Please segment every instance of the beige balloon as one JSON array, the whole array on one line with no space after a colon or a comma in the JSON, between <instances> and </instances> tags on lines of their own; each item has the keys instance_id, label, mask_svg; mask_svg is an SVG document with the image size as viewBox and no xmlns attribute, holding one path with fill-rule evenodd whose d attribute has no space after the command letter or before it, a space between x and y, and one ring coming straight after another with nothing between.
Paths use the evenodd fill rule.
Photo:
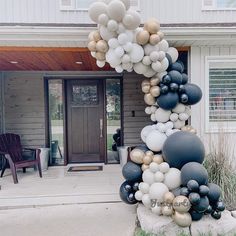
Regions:
<instances>
[{"instance_id":1,"label":"beige balloon","mask_svg":"<svg viewBox=\"0 0 236 236\"><path fill-rule=\"evenodd\" d=\"M190 133L197 134L197 130L193 128L190 130Z\"/></svg>"},{"instance_id":2,"label":"beige balloon","mask_svg":"<svg viewBox=\"0 0 236 236\"><path fill-rule=\"evenodd\" d=\"M154 105L156 101L154 97L149 93L147 94L145 94L144 99L144 100L147 105Z\"/></svg>"},{"instance_id":3,"label":"beige balloon","mask_svg":"<svg viewBox=\"0 0 236 236\"><path fill-rule=\"evenodd\" d=\"M160 87L158 86L153 86L152 88L151 86L150 92L153 97L159 97L160 95Z\"/></svg>"},{"instance_id":4,"label":"beige balloon","mask_svg":"<svg viewBox=\"0 0 236 236\"><path fill-rule=\"evenodd\" d=\"M164 162L163 157L160 155L156 154L155 156L154 154L153 161L154 162L158 164L160 164Z\"/></svg>"},{"instance_id":5,"label":"beige balloon","mask_svg":"<svg viewBox=\"0 0 236 236\"><path fill-rule=\"evenodd\" d=\"M173 201L173 208L178 212L182 213L186 213L190 210L191 206L191 204L188 198L184 196L177 196Z\"/></svg>"},{"instance_id":6,"label":"beige balloon","mask_svg":"<svg viewBox=\"0 0 236 236\"><path fill-rule=\"evenodd\" d=\"M156 34L160 37L160 41L164 39L164 33L160 31Z\"/></svg>"},{"instance_id":7,"label":"beige balloon","mask_svg":"<svg viewBox=\"0 0 236 236\"><path fill-rule=\"evenodd\" d=\"M143 164L143 159L145 155L143 151L139 149L135 149L131 151L130 156L131 160L136 163L139 164Z\"/></svg>"},{"instance_id":8,"label":"beige balloon","mask_svg":"<svg viewBox=\"0 0 236 236\"><path fill-rule=\"evenodd\" d=\"M145 154L152 157L153 158L154 153L151 151L146 151Z\"/></svg>"},{"instance_id":9,"label":"beige balloon","mask_svg":"<svg viewBox=\"0 0 236 236\"><path fill-rule=\"evenodd\" d=\"M149 165L152 161L153 160L152 156L146 155L145 157L144 155L143 162L145 165Z\"/></svg>"},{"instance_id":10,"label":"beige balloon","mask_svg":"<svg viewBox=\"0 0 236 236\"><path fill-rule=\"evenodd\" d=\"M137 34L136 39L138 44L143 45L147 44L149 41L150 35L148 31L144 30L141 31Z\"/></svg>"},{"instance_id":11,"label":"beige balloon","mask_svg":"<svg viewBox=\"0 0 236 236\"><path fill-rule=\"evenodd\" d=\"M155 45L159 43L161 41L160 36L156 34L152 34L150 37L149 41L151 45Z\"/></svg>"},{"instance_id":12,"label":"beige balloon","mask_svg":"<svg viewBox=\"0 0 236 236\"><path fill-rule=\"evenodd\" d=\"M164 199L165 203L172 204L174 199L175 199L175 195L171 192L168 192L164 195Z\"/></svg>"},{"instance_id":13,"label":"beige balloon","mask_svg":"<svg viewBox=\"0 0 236 236\"><path fill-rule=\"evenodd\" d=\"M155 86L160 84L160 78L158 77L155 77L151 78L150 82L151 86Z\"/></svg>"},{"instance_id":14,"label":"beige balloon","mask_svg":"<svg viewBox=\"0 0 236 236\"><path fill-rule=\"evenodd\" d=\"M143 172L148 169L149 169L149 165L143 164L141 168Z\"/></svg>"},{"instance_id":15,"label":"beige balloon","mask_svg":"<svg viewBox=\"0 0 236 236\"><path fill-rule=\"evenodd\" d=\"M142 92L148 94L146 93L150 93L151 86L149 85L146 85L142 86Z\"/></svg>"},{"instance_id":16,"label":"beige balloon","mask_svg":"<svg viewBox=\"0 0 236 236\"><path fill-rule=\"evenodd\" d=\"M156 34L160 29L160 24L156 21L158 20L151 18L153 19L149 19L144 25L144 29L148 31L148 32L152 34Z\"/></svg>"},{"instance_id":17,"label":"beige balloon","mask_svg":"<svg viewBox=\"0 0 236 236\"><path fill-rule=\"evenodd\" d=\"M173 214L173 219L175 223L181 227L189 227L192 223L192 219L190 213L182 213L175 211L174 216Z\"/></svg>"},{"instance_id":18,"label":"beige balloon","mask_svg":"<svg viewBox=\"0 0 236 236\"><path fill-rule=\"evenodd\" d=\"M94 33L97 31L93 31L89 33L88 40L89 42L94 41Z\"/></svg>"},{"instance_id":19,"label":"beige balloon","mask_svg":"<svg viewBox=\"0 0 236 236\"><path fill-rule=\"evenodd\" d=\"M88 43L88 49L92 52L96 52L97 51L96 48L96 44L98 44L94 41L92 41Z\"/></svg>"},{"instance_id":20,"label":"beige balloon","mask_svg":"<svg viewBox=\"0 0 236 236\"><path fill-rule=\"evenodd\" d=\"M100 34L99 31L95 31L93 35L94 40L97 42L102 39Z\"/></svg>"},{"instance_id":21,"label":"beige balloon","mask_svg":"<svg viewBox=\"0 0 236 236\"><path fill-rule=\"evenodd\" d=\"M150 87L150 81L146 79L142 81L141 86L145 86L149 85Z\"/></svg>"},{"instance_id":22,"label":"beige balloon","mask_svg":"<svg viewBox=\"0 0 236 236\"><path fill-rule=\"evenodd\" d=\"M106 59L105 54L106 53L97 52L96 55L96 59L100 61L104 61Z\"/></svg>"},{"instance_id":23,"label":"beige balloon","mask_svg":"<svg viewBox=\"0 0 236 236\"><path fill-rule=\"evenodd\" d=\"M96 45L96 48L98 52L106 53L107 52L109 48L107 42L104 40L99 40Z\"/></svg>"},{"instance_id":24,"label":"beige balloon","mask_svg":"<svg viewBox=\"0 0 236 236\"><path fill-rule=\"evenodd\" d=\"M163 206L162 209L162 214L165 216L172 216L174 212L173 209L174 208L170 205L165 205L167 206Z\"/></svg>"}]
</instances>

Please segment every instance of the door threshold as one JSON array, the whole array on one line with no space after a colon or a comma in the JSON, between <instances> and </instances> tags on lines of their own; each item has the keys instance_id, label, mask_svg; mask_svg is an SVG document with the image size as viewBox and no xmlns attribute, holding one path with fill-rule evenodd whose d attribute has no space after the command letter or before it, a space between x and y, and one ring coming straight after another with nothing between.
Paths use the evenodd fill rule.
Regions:
<instances>
[{"instance_id":1,"label":"door threshold","mask_svg":"<svg viewBox=\"0 0 236 236\"><path fill-rule=\"evenodd\" d=\"M73 163L75 164L71 163L66 166L67 167L83 166L103 166L106 164L102 163Z\"/></svg>"}]
</instances>

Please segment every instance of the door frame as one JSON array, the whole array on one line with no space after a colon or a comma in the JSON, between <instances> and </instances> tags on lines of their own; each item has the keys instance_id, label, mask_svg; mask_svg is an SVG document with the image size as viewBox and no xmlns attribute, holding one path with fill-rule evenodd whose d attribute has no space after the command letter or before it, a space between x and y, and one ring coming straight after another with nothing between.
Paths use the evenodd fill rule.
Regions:
<instances>
[{"instance_id":1,"label":"door frame","mask_svg":"<svg viewBox=\"0 0 236 236\"><path fill-rule=\"evenodd\" d=\"M121 122L122 142L123 145L123 74L119 74L111 72L105 73L95 72L95 73L79 75L64 75L60 74L58 75L44 75L44 89L45 111L45 139L46 147L50 148L50 131L49 108L49 95L48 90L49 92L48 80L62 80L62 84L63 108L63 123L64 157L64 166L69 165L68 158L68 137L67 120L68 122L67 115L67 88L66 84L68 80L84 80L88 79L95 80L103 80L103 84L104 92L103 91L104 103L103 121L104 129L104 141L105 145L104 146L105 152L104 164L108 164L107 153L107 133L105 129L107 128L106 107L106 79L119 79L121 84L120 88L121 104Z\"/></svg>"}]
</instances>

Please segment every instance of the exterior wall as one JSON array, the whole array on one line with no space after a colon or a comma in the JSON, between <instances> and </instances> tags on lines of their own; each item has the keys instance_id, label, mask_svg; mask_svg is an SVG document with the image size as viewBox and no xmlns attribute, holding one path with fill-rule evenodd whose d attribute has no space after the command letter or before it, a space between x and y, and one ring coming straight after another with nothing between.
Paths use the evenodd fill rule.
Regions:
<instances>
[{"instance_id":1,"label":"exterior wall","mask_svg":"<svg viewBox=\"0 0 236 236\"><path fill-rule=\"evenodd\" d=\"M217 137L220 134L216 132L214 133L210 133L206 132L206 127L205 129L206 121L205 103L206 99L206 90L208 89L206 85L205 64L205 56L223 56L236 55L236 46L228 46L226 47L192 47L190 55L191 55L190 64L191 62L191 81L196 84L197 84L202 88L203 92L203 97L200 103L192 107L192 112L191 123L197 130L199 135L204 142L207 149L207 151L211 140L217 139ZM227 139L232 141L231 146L234 147L236 137L236 133L230 132L230 134L225 134L231 136ZM234 150L234 151L236 155L236 150Z\"/></svg>"},{"instance_id":2,"label":"exterior wall","mask_svg":"<svg viewBox=\"0 0 236 236\"><path fill-rule=\"evenodd\" d=\"M84 23L92 23L88 16L87 11L60 11L60 0L0 0L0 7L1 11L0 18L0 23L69 23L73 24ZM181 0L177 1L169 0L140 0L140 7L142 19L145 20L151 17L156 17L162 24L177 23L218 23L235 22L236 15L236 11L202 11L202 0Z\"/></svg>"},{"instance_id":3,"label":"exterior wall","mask_svg":"<svg viewBox=\"0 0 236 236\"><path fill-rule=\"evenodd\" d=\"M5 74L5 116L5 126L6 132L12 132L21 135L22 145L29 147L43 147L45 144L45 114L44 95L44 91L43 74L39 73L27 73L11 72Z\"/></svg>"},{"instance_id":4,"label":"exterior wall","mask_svg":"<svg viewBox=\"0 0 236 236\"><path fill-rule=\"evenodd\" d=\"M4 131L4 95L3 88L4 84L3 83L4 80L4 76L3 72L0 72L0 133L3 133Z\"/></svg>"},{"instance_id":5,"label":"exterior wall","mask_svg":"<svg viewBox=\"0 0 236 236\"><path fill-rule=\"evenodd\" d=\"M146 106L144 102L144 95L141 90L141 84L144 78L142 76L132 73L128 73L124 75L123 84L123 109L124 115L123 119L124 127L124 146L135 146L142 143L142 141L140 137L140 133L143 128L147 125L151 123L150 120L150 116L146 115L144 111ZM134 118L132 113L136 113Z\"/></svg>"}]
</instances>

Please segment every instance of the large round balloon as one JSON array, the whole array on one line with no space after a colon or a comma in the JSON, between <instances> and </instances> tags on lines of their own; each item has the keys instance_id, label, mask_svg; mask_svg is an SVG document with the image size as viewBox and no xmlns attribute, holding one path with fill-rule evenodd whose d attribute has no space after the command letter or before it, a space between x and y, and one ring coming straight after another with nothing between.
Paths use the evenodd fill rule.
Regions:
<instances>
[{"instance_id":1,"label":"large round balloon","mask_svg":"<svg viewBox=\"0 0 236 236\"><path fill-rule=\"evenodd\" d=\"M209 183L208 185L209 189L209 192L207 196L208 196L209 200L211 203L215 203L218 202L221 195L221 190L219 186L213 183Z\"/></svg>"},{"instance_id":2,"label":"large round balloon","mask_svg":"<svg viewBox=\"0 0 236 236\"><path fill-rule=\"evenodd\" d=\"M122 173L124 177L127 181L134 182L141 180L142 176L142 171L140 166L132 162L127 162L124 166L122 170Z\"/></svg>"},{"instance_id":3,"label":"large round balloon","mask_svg":"<svg viewBox=\"0 0 236 236\"><path fill-rule=\"evenodd\" d=\"M185 93L188 97L188 102L185 104L189 105L193 105L197 103L201 100L202 96L202 92L200 88L196 85L194 84L188 83L184 86L185 92Z\"/></svg>"},{"instance_id":4,"label":"large round balloon","mask_svg":"<svg viewBox=\"0 0 236 236\"><path fill-rule=\"evenodd\" d=\"M165 161L169 163L170 167L174 167L180 169L187 163L190 162L197 162L202 163L204 159L205 153L204 146L200 139L194 134L193 134L189 132L179 131L169 136L164 144L163 149L163 154Z\"/></svg>"},{"instance_id":5,"label":"large round balloon","mask_svg":"<svg viewBox=\"0 0 236 236\"><path fill-rule=\"evenodd\" d=\"M177 93L169 92L167 94L163 94L158 97L157 100L158 105L162 108L166 110L170 110L174 108L178 104L179 100L179 97Z\"/></svg>"},{"instance_id":6,"label":"large round balloon","mask_svg":"<svg viewBox=\"0 0 236 236\"><path fill-rule=\"evenodd\" d=\"M136 204L137 202L136 198L135 197L135 193L132 188L132 184L130 182L126 181L120 186L120 192L119 190L121 200L128 204Z\"/></svg>"},{"instance_id":7,"label":"large round balloon","mask_svg":"<svg viewBox=\"0 0 236 236\"><path fill-rule=\"evenodd\" d=\"M199 163L195 162L189 162L182 167L181 172L181 179L182 185L187 186L187 185L190 180L194 180L198 182L199 185L206 185L208 182L208 175L207 171L204 167L204 166Z\"/></svg>"},{"instance_id":8,"label":"large round balloon","mask_svg":"<svg viewBox=\"0 0 236 236\"><path fill-rule=\"evenodd\" d=\"M164 142L166 141L167 136L163 133L160 132L156 130L154 130L150 132L146 138L146 144L149 149L155 152L158 152L162 150Z\"/></svg>"}]
</instances>

